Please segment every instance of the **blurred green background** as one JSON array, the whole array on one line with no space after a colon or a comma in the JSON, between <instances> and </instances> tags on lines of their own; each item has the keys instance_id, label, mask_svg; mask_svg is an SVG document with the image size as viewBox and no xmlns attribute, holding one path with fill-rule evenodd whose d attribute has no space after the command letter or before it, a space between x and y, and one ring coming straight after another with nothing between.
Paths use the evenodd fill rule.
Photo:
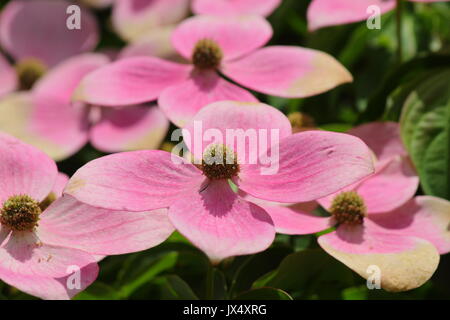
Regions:
<instances>
[{"instance_id":1,"label":"blurred green background","mask_svg":"<svg viewBox=\"0 0 450 320\"><path fill-rule=\"evenodd\" d=\"M368 290L363 279L319 249L316 240L317 235L301 236L291 236L279 235L271 248L260 254L238 257L222 262L219 266L212 268L203 253L193 247L180 235L175 233L169 240L157 247L140 253L108 257L99 263L101 268L98 280L84 292L78 295L76 299L193 299L209 297L220 299L248 299L252 298L293 299L450 299L450 255L442 256L439 268L431 280L421 287L409 292L392 294L381 290ZM450 3L436 3L431 5L404 3L403 38L404 61L400 65L396 58L397 43L394 11L382 16L382 30L369 30L364 22L349 25L327 28L311 33L307 32L306 11L310 1L284 0L282 5L268 18L275 30L271 44L297 45L325 51L334 56L350 70L354 77L354 83L342 86L327 93L306 99L285 99L256 94L259 99L278 108L287 114L298 110L312 116L316 124L325 130L344 131L360 123L382 119L398 121L407 95L422 82L450 67ZM126 44L111 30L110 9L95 11L102 29L102 35L99 48L121 48ZM89 145L74 156L58 164L60 169L70 175L88 161L103 155ZM0 299L34 299L29 296L0 282ZM450 143L438 150L448 159ZM215 287L206 289L206 277L213 277ZM445 185L444 195L438 194L448 199L448 185ZM432 188L424 186L426 193L434 194ZM450 130L450 117L444 127ZM444 80L448 85L450 78L448 73ZM1 6L8 2L2 0ZM422 188L418 193L424 193Z\"/></svg>"}]
</instances>

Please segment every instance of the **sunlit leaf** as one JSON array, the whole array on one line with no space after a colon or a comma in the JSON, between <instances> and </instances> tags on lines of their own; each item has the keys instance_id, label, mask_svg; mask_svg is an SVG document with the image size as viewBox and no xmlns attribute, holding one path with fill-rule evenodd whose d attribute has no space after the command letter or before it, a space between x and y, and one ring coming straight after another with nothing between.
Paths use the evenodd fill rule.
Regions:
<instances>
[{"instance_id":1,"label":"sunlit leaf","mask_svg":"<svg viewBox=\"0 0 450 320\"><path fill-rule=\"evenodd\" d=\"M410 154L421 179L421 185L426 194L433 195L444 198L450 199L450 69L444 69L417 86L409 95L405 102L401 118L401 132L402 138Z\"/></svg>"},{"instance_id":2,"label":"sunlit leaf","mask_svg":"<svg viewBox=\"0 0 450 320\"><path fill-rule=\"evenodd\" d=\"M161 299L165 299L174 300L174 299L181 300L197 300L198 298L186 282L176 275L168 275L157 280L156 282L162 286Z\"/></svg>"}]
</instances>

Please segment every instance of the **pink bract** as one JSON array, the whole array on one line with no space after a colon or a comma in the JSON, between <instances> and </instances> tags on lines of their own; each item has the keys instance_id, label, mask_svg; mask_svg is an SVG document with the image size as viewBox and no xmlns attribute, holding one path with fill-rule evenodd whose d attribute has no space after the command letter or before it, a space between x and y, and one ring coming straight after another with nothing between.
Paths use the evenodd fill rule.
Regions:
<instances>
[{"instance_id":1,"label":"pink bract","mask_svg":"<svg viewBox=\"0 0 450 320\"><path fill-rule=\"evenodd\" d=\"M398 156L408 156L407 152L401 140L399 123L393 122L371 122L352 128L348 133L356 136L363 140L375 154L376 158L380 161L390 160L392 158Z\"/></svg>"},{"instance_id":2,"label":"pink bract","mask_svg":"<svg viewBox=\"0 0 450 320\"><path fill-rule=\"evenodd\" d=\"M64 192L89 205L116 210L138 211L168 208L170 219L179 232L207 254L214 263L227 257L258 252L266 249L274 239L275 231L271 217L263 208L247 201L232 190L226 177L206 178L204 169L168 152L160 151L138 151L111 155L91 161L76 172ZM201 110L183 132L184 140L195 157L202 159L205 148L213 142L205 137L197 149L195 139L212 130L225 136L225 132L231 129L269 131L270 137L258 139L258 149L246 140L242 149L251 152L256 152L258 163L245 162L246 156L238 146L230 142L222 142L237 153L239 172L229 177L240 190L253 196L267 200L283 202L310 201L336 191L365 177L374 171L370 152L360 139L344 134L324 132L308 132L291 135L291 127L287 118L279 111L270 106L259 103L245 103L226 101L211 104ZM261 156L267 150L272 135L278 137L272 148L279 148L280 158L272 163L279 166L279 170L269 175L261 175L264 165ZM197 133L197 123L202 123L202 129Z\"/></svg>"},{"instance_id":3,"label":"pink bract","mask_svg":"<svg viewBox=\"0 0 450 320\"><path fill-rule=\"evenodd\" d=\"M255 16L231 17L196 16L184 20L172 33L172 45L180 55L192 63L181 64L150 57L133 57L124 59L95 71L85 77L74 95L74 99L93 104L114 106L128 104L136 104L158 99L158 104L172 122L181 127L191 120L198 111L207 104L222 100L235 100L253 102L257 100L249 92L221 77L218 71L242 85L263 93L284 97L306 97L324 92L344 83L352 81L352 77L346 69L332 57L325 53L300 47L278 46L262 48L269 40L272 35L272 29L269 23L261 17ZM207 65L201 66L203 53L209 56L206 60ZM200 55L200 61L192 59L195 54Z\"/></svg>"}]
</instances>

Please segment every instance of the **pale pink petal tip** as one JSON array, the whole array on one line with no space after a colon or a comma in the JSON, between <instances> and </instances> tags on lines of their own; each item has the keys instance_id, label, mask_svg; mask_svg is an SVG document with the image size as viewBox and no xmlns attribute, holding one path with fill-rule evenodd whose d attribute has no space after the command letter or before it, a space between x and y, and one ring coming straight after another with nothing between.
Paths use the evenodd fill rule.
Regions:
<instances>
[{"instance_id":1,"label":"pale pink petal tip","mask_svg":"<svg viewBox=\"0 0 450 320\"><path fill-rule=\"evenodd\" d=\"M21 140L43 151L52 158L57 161L62 160L76 153L87 141L88 135L88 128L87 115L84 108L75 107L64 101L56 95L50 95L32 94L28 92L20 92L11 94L0 100L0 130L12 135Z\"/></svg>"},{"instance_id":2,"label":"pale pink petal tip","mask_svg":"<svg viewBox=\"0 0 450 320\"><path fill-rule=\"evenodd\" d=\"M352 82L353 80L352 76L346 68L333 57L323 52L315 50L297 47L285 46L270 46L251 53L240 59L224 63L223 72L229 77L238 83L253 90L276 96L292 98L301 98L316 95L332 89L342 84Z\"/></svg>"},{"instance_id":3,"label":"pale pink petal tip","mask_svg":"<svg viewBox=\"0 0 450 320\"><path fill-rule=\"evenodd\" d=\"M351 226L341 226L334 232L319 237L318 242L325 251L363 277L367 279L374 279L378 276L377 282L384 290L396 292L409 290L419 287L429 280L435 271L439 263L439 254L432 243L416 237L408 237L387 232L365 221L364 226L359 227Z\"/></svg>"},{"instance_id":4,"label":"pale pink petal tip","mask_svg":"<svg viewBox=\"0 0 450 320\"><path fill-rule=\"evenodd\" d=\"M311 32L324 27L346 24L365 20L377 13L383 14L384 13L394 9L396 5L396 1L374 0L360 0L356 1L340 0L313 0L309 6L307 12L308 28Z\"/></svg>"}]
</instances>

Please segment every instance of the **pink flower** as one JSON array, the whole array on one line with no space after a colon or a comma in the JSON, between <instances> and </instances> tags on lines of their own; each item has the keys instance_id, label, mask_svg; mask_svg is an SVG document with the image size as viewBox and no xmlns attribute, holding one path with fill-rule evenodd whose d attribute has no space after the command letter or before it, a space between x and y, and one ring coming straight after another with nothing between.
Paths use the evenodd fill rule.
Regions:
<instances>
[{"instance_id":1,"label":"pink flower","mask_svg":"<svg viewBox=\"0 0 450 320\"><path fill-rule=\"evenodd\" d=\"M396 5L396 0L325 0L313 0L309 6L307 14L309 30L313 31L324 27L344 24L366 20L373 15L372 11L367 9L371 6L377 6L382 14L395 9ZM450 0L409 0L413 2L422 2L426 3L448 1Z\"/></svg>"},{"instance_id":2,"label":"pink flower","mask_svg":"<svg viewBox=\"0 0 450 320\"><path fill-rule=\"evenodd\" d=\"M2 165L0 171L2 185L0 199L2 208L0 218L1 225L0 230L1 243L0 252L0 278L7 283L33 295L49 299L69 298L86 287L95 280L98 272L98 267L94 258L89 254L80 250L48 243L41 239L42 235L41 229L38 224L45 223L45 215L40 215L41 210L40 205L51 192L57 179L57 169L55 163L41 152L5 135L0 136L1 161ZM66 281L70 273L67 268L73 265L78 266L81 272L81 290L71 290L67 288Z\"/></svg>"},{"instance_id":3,"label":"pink flower","mask_svg":"<svg viewBox=\"0 0 450 320\"><path fill-rule=\"evenodd\" d=\"M94 208L80 203L70 196L59 197L68 179L65 175L58 173L55 163L42 152L11 137L0 134L0 155L1 159L0 176L1 185L0 198L0 279L13 286L32 295L46 299L68 299L89 286L97 278L98 268L94 254L101 255L119 254L143 250L158 244L165 240L174 229L168 220L166 210L159 210L151 212L123 212ZM75 270L79 270L79 287L71 287L67 285Z\"/></svg>"},{"instance_id":4,"label":"pink flower","mask_svg":"<svg viewBox=\"0 0 450 320\"><path fill-rule=\"evenodd\" d=\"M80 55L70 58L56 66L35 83L31 91L12 94L0 100L0 130L15 136L25 142L33 145L44 151L55 160L62 160L74 154L79 150L89 141L98 149L107 152L134 150L144 148L150 149L159 147L167 132L169 126L169 122L162 112L155 106L135 105L122 108L105 108L79 103L71 103L71 97L74 90L83 76L92 71L109 63L109 59L101 54L90 53Z\"/></svg>"},{"instance_id":5,"label":"pink flower","mask_svg":"<svg viewBox=\"0 0 450 320\"><path fill-rule=\"evenodd\" d=\"M104 56L93 54L77 54L94 48L98 38L96 21L88 11L82 9L81 30L70 30L66 28L67 10L70 3L66 1L37 1L11 1L2 12L0 22L0 42L5 49L17 62L15 68L9 65L5 59L0 55L0 130L15 136L39 148L57 160L65 159L76 152L89 141L98 148L105 152L122 151L158 147L168 128L168 121L158 109L141 106L132 106L126 109L101 109L97 107L79 104L75 106L69 102L74 89L85 74L109 62ZM20 92L12 93L19 88Z\"/></svg>"},{"instance_id":6,"label":"pink flower","mask_svg":"<svg viewBox=\"0 0 450 320\"><path fill-rule=\"evenodd\" d=\"M195 14L204 14L220 16L226 16L251 14L255 14L263 16L269 16L280 4L282 0L193 0L192 5L192 9Z\"/></svg>"},{"instance_id":7,"label":"pink flower","mask_svg":"<svg viewBox=\"0 0 450 320\"><path fill-rule=\"evenodd\" d=\"M268 94L286 97L306 97L327 91L343 83L352 81L352 77L347 70L332 57L322 52L298 47L276 46L261 48L272 36L272 28L264 18L254 16L222 18L209 16L196 16L186 20L177 27L172 36L172 44L181 56L191 61L191 64L181 64L150 57L136 57L122 60L95 71L84 78L76 92L74 98L88 103L111 106L146 102L157 99L159 105L173 123L181 127L188 121L204 106L215 101L228 100L255 102L256 98L247 91L221 77L218 71L240 84L254 90Z\"/></svg>"},{"instance_id":8,"label":"pink flower","mask_svg":"<svg viewBox=\"0 0 450 320\"><path fill-rule=\"evenodd\" d=\"M271 215L278 232L293 234L307 234L316 232L335 226L336 230L319 237L318 242L323 249L363 277L368 278L371 274L367 271L369 266L377 266L381 272L381 285L384 289L392 291L404 291L418 287L430 278L439 264L439 254L450 253L450 232L447 227L450 222L450 202L435 197L427 196L414 197L419 181L407 157L398 134L398 124L390 122L365 124L350 131L362 138L374 152L378 160L375 174L340 191L317 201L330 212L330 217L320 217L307 213L308 209L265 205L261 206Z\"/></svg>"},{"instance_id":9,"label":"pink flower","mask_svg":"<svg viewBox=\"0 0 450 320\"><path fill-rule=\"evenodd\" d=\"M170 41L171 35L177 24L188 15L189 4L189 0L159 0L155 1L130 0L126 1L116 1L113 10L113 25L118 34L125 40L130 42L121 54L121 57L126 57L148 55L170 60L181 60L179 56ZM205 14L217 16L233 16L249 14L255 14L263 16L269 15L280 4L281 0L197 0L192 2L191 8L195 14ZM84 0L92 2L95 0Z\"/></svg>"},{"instance_id":10,"label":"pink flower","mask_svg":"<svg viewBox=\"0 0 450 320\"><path fill-rule=\"evenodd\" d=\"M112 5L115 1L116 0L81 0L82 3L89 6L96 8L100 8L101 9L106 8Z\"/></svg>"},{"instance_id":11,"label":"pink flower","mask_svg":"<svg viewBox=\"0 0 450 320\"><path fill-rule=\"evenodd\" d=\"M66 26L66 21L69 16L66 12L67 8L71 3L67 1L36 0L32 1L15 0L8 3L2 10L0 18L0 45L16 62L15 70L9 66L4 58L0 55L0 95L19 89L29 89L34 81L48 69L69 57L78 54L94 49L98 41L98 31L95 19L84 7L81 12L81 30L69 30Z\"/></svg>"},{"instance_id":12,"label":"pink flower","mask_svg":"<svg viewBox=\"0 0 450 320\"><path fill-rule=\"evenodd\" d=\"M348 135L318 131L305 132L292 135L290 123L282 113L274 108L264 104L223 101L211 104L201 110L183 132L184 140L200 164L192 164L179 157L163 151L142 151L114 154L91 161L76 172L65 189L65 193L84 203L97 207L134 211L150 210L169 207L169 218L177 230L208 255L214 263L227 257L258 252L266 249L273 241L275 234L272 218L260 207L245 200L231 189L230 180L240 189L258 198L281 202L309 201L325 196L361 179L373 172L370 152L360 139ZM231 129L247 131L270 132L270 136L261 136L250 144L249 139L242 140L241 149L235 141L212 142L205 135L212 132L224 136ZM279 170L269 175L260 174L267 166L267 161L263 161L262 153L274 155L279 150L278 156L270 163ZM215 154L226 156L229 161L225 165L208 160ZM261 155L258 162L250 162L245 159L252 155ZM274 144L270 143L275 136L280 138ZM200 139L199 146L195 139ZM196 126L201 122L202 128Z\"/></svg>"},{"instance_id":13,"label":"pink flower","mask_svg":"<svg viewBox=\"0 0 450 320\"><path fill-rule=\"evenodd\" d=\"M164 33L168 30L172 30L176 24L188 16L189 10L189 4L190 0L128 0L126 1L114 1L112 15L112 21L114 28L121 37L125 40L133 43L141 39L145 39L148 37L153 37L160 33Z\"/></svg>"}]
</instances>

